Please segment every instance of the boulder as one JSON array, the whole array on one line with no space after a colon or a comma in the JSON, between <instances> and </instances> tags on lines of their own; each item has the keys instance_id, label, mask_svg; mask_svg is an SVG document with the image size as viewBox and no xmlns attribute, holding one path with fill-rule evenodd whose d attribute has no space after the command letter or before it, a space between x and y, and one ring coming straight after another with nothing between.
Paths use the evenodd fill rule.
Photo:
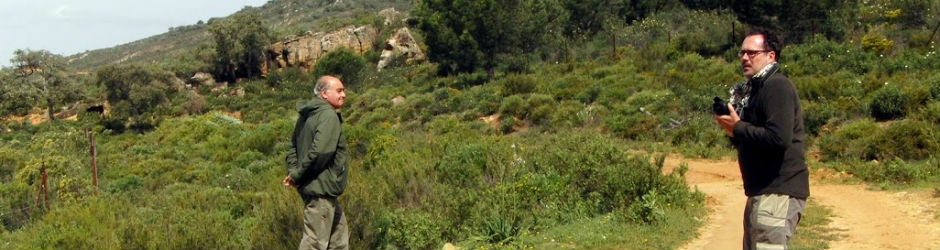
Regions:
<instances>
[{"instance_id":1,"label":"boulder","mask_svg":"<svg viewBox=\"0 0 940 250\"><path fill-rule=\"evenodd\" d=\"M378 63L377 64L377 69L381 71L383 68L389 67L405 65L422 62L428 59L425 54L421 49L414 38L410 33L409 28L401 28L394 33L385 44Z\"/></svg>"},{"instance_id":2,"label":"boulder","mask_svg":"<svg viewBox=\"0 0 940 250\"><path fill-rule=\"evenodd\" d=\"M390 100L393 106L397 106L405 103L406 100L405 97L398 95L400 96L396 96Z\"/></svg>"},{"instance_id":3,"label":"boulder","mask_svg":"<svg viewBox=\"0 0 940 250\"><path fill-rule=\"evenodd\" d=\"M393 8L388 8L382 10L378 12L378 15L385 18L383 22L384 26L389 26L393 24L395 22L402 19L400 16L402 14Z\"/></svg>"},{"instance_id":4,"label":"boulder","mask_svg":"<svg viewBox=\"0 0 940 250\"><path fill-rule=\"evenodd\" d=\"M297 67L309 71L321 57L330 52L340 48L348 48L361 55L370 50L371 50L377 36L377 30L370 25L363 26L349 26L338 29L328 33L316 32L294 37L273 44L265 51L266 59L261 67L264 75L271 70L292 67Z\"/></svg>"}]
</instances>

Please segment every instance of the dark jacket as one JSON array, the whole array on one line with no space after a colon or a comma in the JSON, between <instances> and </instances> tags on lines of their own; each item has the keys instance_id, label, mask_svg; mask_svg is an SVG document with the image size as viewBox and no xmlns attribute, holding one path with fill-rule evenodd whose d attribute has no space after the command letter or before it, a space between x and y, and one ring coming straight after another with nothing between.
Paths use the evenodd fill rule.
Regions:
<instances>
[{"instance_id":1,"label":"dark jacket","mask_svg":"<svg viewBox=\"0 0 940 250\"><path fill-rule=\"evenodd\" d=\"M348 169L347 168L348 156L345 138L342 132L342 118L328 103L321 99L315 98L311 100L298 102L297 107L299 115L292 138L292 147L286 158L288 173L296 185L300 194L306 199L310 197L337 197L344 192L347 182Z\"/></svg>"},{"instance_id":2,"label":"dark jacket","mask_svg":"<svg viewBox=\"0 0 940 250\"><path fill-rule=\"evenodd\" d=\"M734 137L731 139L738 151L738 158L746 195L751 196L766 194L783 194L804 199L809 196L808 172L805 161L805 138L803 117L796 88L781 72L774 72L764 77L751 79L750 98L741 113L741 121L735 124L733 129Z\"/></svg>"}]
</instances>

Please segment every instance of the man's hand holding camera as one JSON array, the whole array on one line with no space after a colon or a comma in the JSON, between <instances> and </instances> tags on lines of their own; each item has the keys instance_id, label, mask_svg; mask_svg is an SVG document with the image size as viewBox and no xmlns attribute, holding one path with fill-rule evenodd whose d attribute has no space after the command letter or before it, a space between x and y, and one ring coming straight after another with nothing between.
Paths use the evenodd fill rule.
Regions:
<instances>
[{"instance_id":1,"label":"man's hand holding camera","mask_svg":"<svg viewBox=\"0 0 940 250\"><path fill-rule=\"evenodd\" d=\"M737 112L732 112L734 109L732 105L723 101L719 97L715 97L713 105L714 118L718 123L726 132L730 137L734 137L733 129L735 124L740 121L740 117L738 116Z\"/></svg>"}]
</instances>

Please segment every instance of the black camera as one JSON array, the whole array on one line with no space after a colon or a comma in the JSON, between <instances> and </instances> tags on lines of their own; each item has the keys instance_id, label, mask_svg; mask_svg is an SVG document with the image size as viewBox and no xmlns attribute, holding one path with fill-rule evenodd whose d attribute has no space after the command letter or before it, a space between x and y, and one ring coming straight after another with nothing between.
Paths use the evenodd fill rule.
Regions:
<instances>
[{"instance_id":1,"label":"black camera","mask_svg":"<svg viewBox=\"0 0 940 250\"><path fill-rule=\"evenodd\" d=\"M730 111L728 107L726 102L722 99L718 97L714 97L713 102L714 100L713 106L712 108L714 113L717 115L730 115Z\"/></svg>"}]
</instances>

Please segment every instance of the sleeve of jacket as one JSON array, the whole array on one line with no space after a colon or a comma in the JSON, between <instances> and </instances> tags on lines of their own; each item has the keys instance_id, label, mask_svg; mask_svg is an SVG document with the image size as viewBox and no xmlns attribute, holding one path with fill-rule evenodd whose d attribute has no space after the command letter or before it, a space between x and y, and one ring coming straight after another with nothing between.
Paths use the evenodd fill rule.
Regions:
<instances>
[{"instance_id":1,"label":"sleeve of jacket","mask_svg":"<svg viewBox=\"0 0 940 250\"><path fill-rule=\"evenodd\" d=\"M769 148L775 148L779 149L784 148L792 141L794 124L796 120L795 117L797 113L798 97L795 88L790 81L784 78L766 82L763 90L765 95L761 97L765 100L757 112L764 112L766 119L763 126L759 126L743 121L736 123L733 129L734 135L734 141L751 145L756 145Z\"/></svg>"},{"instance_id":2,"label":"sleeve of jacket","mask_svg":"<svg viewBox=\"0 0 940 250\"><path fill-rule=\"evenodd\" d=\"M338 117L335 112L324 112L313 119L309 119L305 125L305 133L302 134L301 140L298 140L298 170L290 173L292 178L300 183L304 183L314 178L328 167L336 150L341 130L341 125Z\"/></svg>"}]
</instances>

